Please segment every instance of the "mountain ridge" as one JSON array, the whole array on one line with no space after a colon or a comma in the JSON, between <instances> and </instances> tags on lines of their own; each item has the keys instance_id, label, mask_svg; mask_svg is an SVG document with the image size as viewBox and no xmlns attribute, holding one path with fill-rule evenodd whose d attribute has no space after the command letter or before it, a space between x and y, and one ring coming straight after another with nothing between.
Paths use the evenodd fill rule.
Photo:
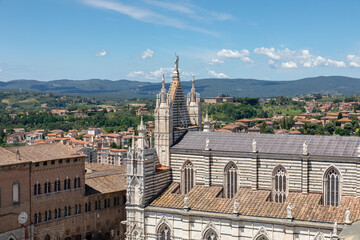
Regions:
<instances>
[{"instance_id":1,"label":"mountain ridge","mask_svg":"<svg viewBox=\"0 0 360 240\"><path fill-rule=\"evenodd\" d=\"M247 97L263 97L286 96L293 96L312 93L326 93L344 95L356 95L360 94L360 78L355 78L343 76L320 76L291 80L286 80L282 81L270 80L244 79L240 78L232 79L223 79L211 78L199 79L195 81L196 90L200 93L202 97L216 96L220 94L227 94L232 96ZM123 98L152 98L160 91L161 83L145 82L122 79L118 80L96 79L78 80L62 79L46 81L19 79L4 82L0 80L0 89L25 90L66 94L93 95L93 96ZM181 82L185 93L191 90L191 81L182 81ZM165 88L169 88L170 84L168 81Z\"/></svg>"}]
</instances>

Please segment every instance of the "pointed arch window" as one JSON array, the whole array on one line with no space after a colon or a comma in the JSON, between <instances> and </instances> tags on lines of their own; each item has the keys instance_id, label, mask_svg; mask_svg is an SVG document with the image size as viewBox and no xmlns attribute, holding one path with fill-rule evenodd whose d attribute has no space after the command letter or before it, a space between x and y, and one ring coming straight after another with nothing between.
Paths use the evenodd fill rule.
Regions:
<instances>
[{"instance_id":1,"label":"pointed arch window","mask_svg":"<svg viewBox=\"0 0 360 240\"><path fill-rule=\"evenodd\" d=\"M273 201L278 203L282 203L286 200L288 193L288 180L287 173L286 169L282 166L280 165L275 168L273 172L273 191L272 198L273 196Z\"/></svg>"},{"instance_id":2,"label":"pointed arch window","mask_svg":"<svg viewBox=\"0 0 360 240\"><path fill-rule=\"evenodd\" d=\"M210 229L206 231L203 238L205 240L218 240L218 238L217 233L212 229Z\"/></svg>"},{"instance_id":3,"label":"pointed arch window","mask_svg":"<svg viewBox=\"0 0 360 240\"><path fill-rule=\"evenodd\" d=\"M255 239L257 240L269 240L269 238L264 235L260 235L260 236Z\"/></svg>"},{"instance_id":4,"label":"pointed arch window","mask_svg":"<svg viewBox=\"0 0 360 240\"><path fill-rule=\"evenodd\" d=\"M170 240L171 235L171 231L169 227L167 226L169 225L164 224L159 228L158 233L158 238L156 239L161 240Z\"/></svg>"},{"instance_id":5,"label":"pointed arch window","mask_svg":"<svg viewBox=\"0 0 360 240\"><path fill-rule=\"evenodd\" d=\"M324 179L324 201L325 205L332 206L337 206L339 205L341 194L340 196L341 184L340 174L339 172L335 167L331 167L325 172Z\"/></svg>"},{"instance_id":6,"label":"pointed arch window","mask_svg":"<svg viewBox=\"0 0 360 240\"><path fill-rule=\"evenodd\" d=\"M194 169L194 167L191 161L186 161L183 166L182 171L182 191L185 195L186 194L191 191L191 190L195 184Z\"/></svg>"},{"instance_id":7,"label":"pointed arch window","mask_svg":"<svg viewBox=\"0 0 360 240\"><path fill-rule=\"evenodd\" d=\"M228 198L233 198L238 188L237 184L238 180L237 171L238 169L234 162L229 162L225 168L224 178L225 180L225 197Z\"/></svg>"}]
</instances>

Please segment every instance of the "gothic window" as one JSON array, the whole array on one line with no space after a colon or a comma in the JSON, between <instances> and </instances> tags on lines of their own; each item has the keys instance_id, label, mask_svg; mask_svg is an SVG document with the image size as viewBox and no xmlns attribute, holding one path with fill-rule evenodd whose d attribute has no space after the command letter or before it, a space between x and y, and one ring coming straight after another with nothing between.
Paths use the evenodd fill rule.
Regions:
<instances>
[{"instance_id":1,"label":"gothic window","mask_svg":"<svg viewBox=\"0 0 360 240\"><path fill-rule=\"evenodd\" d=\"M74 188L80 188L80 178L77 176L74 180Z\"/></svg>"},{"instance_id":2,"label":"gothic window","mask_svg":"<svg viewBox=\"0 0 360 240\"><path fill-rule=\"evenodd\" d=\"M54 184L54 191L56 192L60 191L60 181L58 180L56 180Z\"/></svg>"},{"instance_id":3,"label":"gothic window","mask_svg":"<svg viewBox=\"0 0 360 240\"><path fill-rule=\"evenodd\" d=\"M225 180L225 194L226 198L233 198L238 189L237 184L237 167L233 162L229 162L225 168L225 172L224 176Z\"/></svg>"},{"instance_id":4,"label":"gothic window","mask_svg":"<svg viewBox=\"0 0 360 240\"><path fill-rule=\"evenodd\" d=\"M270 240L264 235L260 235L260 236L255 239L257 240Z\"/></svg>"},{"instance_id":5,"label":"gothic window","mask_svg":"<svg viewBox=\"0 0 360 240\"><path fill-rule=\"evenodd\" d=\"M195 183L194 170L194 169L193 165L191 161L186 161L183 166L182 171L182 192L185 194L187 194L193 187Z\"/></svg>"},{"instance_id":6,"label":"gothic window","mask_svg":"<svg viewBox=\"0 0 360 240\"><path fill-rule=\"evenodd\" d=\"M203 238L205 240L218 240L218 237L216 233L213 229L210 229L206 231Z\"/></svg>"},{"instance_id":7,"label":"gothic window","mask_svg":"<svg viewBox=\"0 0 360 240\"><path fill-rule=\"evenodd\" d=\"M54 214L54 219L57 219L58 217L58 211L59 210L55 209Z\"/></svg>"},{"instance_id":8,"label":"gothic window","mask_svg":"<svg viewBox=\"0 0 360 240\"><path fill-rule=\"evenodd\" d=\"M164 224L159 228L158 233L158 238L156 239L161 240L170 240L171 232L170 227L169 229L168 225Z\"/></svg>"},{"instance_id":9,"label":"gothic window","mask_svg":"<svg viewBox=\"0 0 360 240\"><path fill-rule=\"evenodd\" d=\"M273 195L272 193L273 200L274 202L281 203L285 201L288 193L288 180L287 173L284 167L280 166L279 166L275 168L273 172Z\"/></svg>"},{"instance_id":10,"label":"gothic window","mask_svg":"<svg viewBox=\"0 0 360 240\"><path fill-rule=\"evenodd\" d=\"M324 201L325 205L334 206L338 206L340 201L340 191L341 187L340 174L338 170L334 167L330 167L326 172L324 176Z\"/></svg>"},{"instance_id":11,"label":"gothic window","mask_svg":"<svg viewBox=\"0 0 360 240\"><path fill-rule=\"evenodd\" d=\"M34 186L34 195L38 195L41 194L41 186L37 181L36 184Z\"/></svg>"},{"instance_id":12,"label":"gothic window","mask_svg":"<svg viewBox=\"0 0 360 240\"><path fill-rule=\"evenodd\" d=\"M50 193L51 187L51 186L50 182L46 182L44 185L44 193Z\"/></svg>"},{"instance_id":13,"label":"gothic window","mask_svg":"<svg viewBox=\"0 0 360 240\"><path fill-rule=\"evenodd\" d=\"M20 202L20 183L18 182L14 182L12 186L12 194L13 204L19 204Z\"/></svg>"},{"instance_id":14,"label":"gothic window","mask_svg":"<svg viewBox=\"0 0 360 240\"><path fill-rule=\"evenodd\" d=\"M46 210L44 216L44 221L48 221L48 212Z\"/></svg>"}]
</instances>

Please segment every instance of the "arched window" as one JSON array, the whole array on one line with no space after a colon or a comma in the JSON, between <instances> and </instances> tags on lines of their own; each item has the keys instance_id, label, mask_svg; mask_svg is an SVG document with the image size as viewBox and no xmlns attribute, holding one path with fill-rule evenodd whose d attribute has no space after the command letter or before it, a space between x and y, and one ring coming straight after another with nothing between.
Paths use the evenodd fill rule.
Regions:
<instances>
[{"instance_id":1,"label":"arched window","mask_svg":"<svg viewBox=\"0 0 360 240\"><path fill-rule=\"evenodd\" d=\"M194 169L193 165L191 161L186 161L183 166L182 171L182 191L185 195L186 194L193 188L195 180L194 173Z\"/></svg>"},{"instance_id":2,"label":"arched window","mask_svg":"<svg viewBox=\"0 0 360 240\"><path fill-rule=\"evenodd\" d=\"M282 166L280 165L275 168L273 172L272 182L273 188L272 197L274 202L281 203L285 201L287 197L288 193L288 179L286 169Z\"/></svg>"},{"instance_id":3,"label":"arched window","mask_svg":"<svg viewBox=\"0 0 360 240\"><path fill-rule=\"evenodd\" d=\"M58 217L58 211L59 210L55 209L54 214L54 219L57 219Z\"/></svg>"},{"instance_id":4,"label":"arched window","mask_svg":"<svg viewBox=\"0 0 360 240\"><path fill-rule=\"evenodd\" d=\"M170 240L171 232L170 227L169 229L168 225L164 224L159 228L158 233L158 238L156 239L161 240Z\"/></svg>"},{"instance_id":5,"label":"arched window","mask_svg":"<svg viewBox=\"0 0 360 240\"><path fill-rule=\"evenodd\" d=\"M80 179L77 175L74 180L74 188L80 188Z\"/></svg>"},{"instance_id":6,"label":"arched window","mask_svg":"<svg viewBox=\"0 0 360 240\"><path fill-rule=\"evenodd\" d=\"M50 193L51 189L51 185L50 182L47 181L44 185L44 193Z\"/></svg>"},{"instance_id":7,"label":"arched window","mask_svg":"<svg viewBox=\"0 0 360 240\"><path fill-rule=\"evenodd\" d=\"M262 234L262 235L259 236L255 239L258 240L269 240L267 236L266 238L266 236Z\"/></svg>"},{"instance_id":8,"label":"arched window","mask_svg":"<svg viewBox=\"0 0 360 240\"><path fill-rule=\"evenodd\" d=\"M225 168L224 179L225 177L225 194L226 198L233 198L238 189L237 184L237 167L233 162L229 162Z\"/></svg>"},{"instance_id":9,"label":"arched window","mask_svg":"<svg viewBox=\"0 0 360 240\"><path fill-rule=\"evenodd\" d=\"M16 181L16 182L13 183L12 188L12 194L13 204L19 204L20 202L20 183Z\"/></svg>"},{"instance_id":10,"label":"arched window","mask_svg":"<svg viewBox=\"0 0 360 240\"><path fill-rule=\"evenodd\" d=\"M334 206L338 206L340 201L341 186L340 175L339 171L334 167L330 167L325 173L324 178L324 201L325 205Z\"/></svg>"},{"instance_id":11,"label":"arched window","mask_svg":"<svg viewBox=\"0 0 360 240\"><path fill-rule=\"evenodd\" d=\"M54 191L56 192L60 191L60 180L56 180L54 184Z\"/></svg>"},{"instance_id":12,"label":"arched window","mask_svg":"<svg viewBox=\"0 0 360 240\"><path fill-rule=\"evenodd\" d=\"M203 238L205 240L218 240L218 237L216 233L213 229L210 229L206 231Z\"/></svg>"}]
</instances>

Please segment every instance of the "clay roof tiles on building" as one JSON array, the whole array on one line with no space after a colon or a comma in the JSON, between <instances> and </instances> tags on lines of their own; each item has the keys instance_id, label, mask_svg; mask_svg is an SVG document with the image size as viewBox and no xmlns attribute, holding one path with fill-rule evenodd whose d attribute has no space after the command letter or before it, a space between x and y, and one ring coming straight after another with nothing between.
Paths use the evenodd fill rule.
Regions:
<instances>
[{"instance_id":1,"label":"clay roof tiles on building","mask_svg":"<svg viewBox=\"0 0 360 240\"><path fill-rule=\"evenodd\" d=\"M113 166L105 165L94 163L86 163L85 166L87 171L85 177L85 190L87 195L108 193L126 190L126 167L122 166Z\"/></svg>"},{"instance_id":2,"label":"clay roof tiles on building","mask_svg":"<svg viewBox=\"0 0 360 240\"><path fill-rule=\"evenodd\" d=\"M28 160L34 162L44 161L58 159L81 157L86 156L81 154L76 153L76 150L71 147L61 144L39 144L37 145L30 145L18 147L14 147L8 148L9 151L15 153L19 150L20 157Z\"/></svg>"},{"instance_id":3,"label":"clay roof tiles on building","mask_svg":"<svg viewBox=\"0 0 360 240\"><path fill-rule=\"evenodd\" d=\"M213 132L209 132L189 131L178 143L170 148L174 150L195 150L202 151L205 147L206 139L209 138L209 145L212 151L241 152L251 152L253 139L255 139L257 143L257 149L259 153L288 154L293 154L300 155L303 151L303 143L306 142L308 146L308 151L309 155L320 156L331 156L350 157L357 158L358 154L357 149L360 144L360 137L328 136L300 135L263 134L239 133Z\"/></svg>"},{"instance_id":4,"label":"clay roof tiles on building","mask_svg":"<svg viewBox=\"0 0 360 240\"><path fill-rule=\"evenodd\" d=\"M232 214L234 201L237 199L239 204L237 210L240 215L262 217L287 218L287 207L290 203L293 208L293 218L297 220L323 222L332 223L336 220L340 223L344 223L345 219L345 209L349 207L351 211L350 220L353 221L360 219L360 211L355 211L360 208L360 199L352 196L343 196L338 207L329 206L322 205L322 194L318 193L313 193L303 194L299 192L290 192L284 203L277 203L270 201L271 190L253 190L249 188L239 188L233 199L223 198L219 195L223 187L218 186L212 186L208 187L203 185L196 185L187 195L189 199L188 203L191 210ZM157 198L149 205L158 207L184 209L184 194L175 193L179 187L179 183L173 183Z\"/></svg>"}]
</instances>

